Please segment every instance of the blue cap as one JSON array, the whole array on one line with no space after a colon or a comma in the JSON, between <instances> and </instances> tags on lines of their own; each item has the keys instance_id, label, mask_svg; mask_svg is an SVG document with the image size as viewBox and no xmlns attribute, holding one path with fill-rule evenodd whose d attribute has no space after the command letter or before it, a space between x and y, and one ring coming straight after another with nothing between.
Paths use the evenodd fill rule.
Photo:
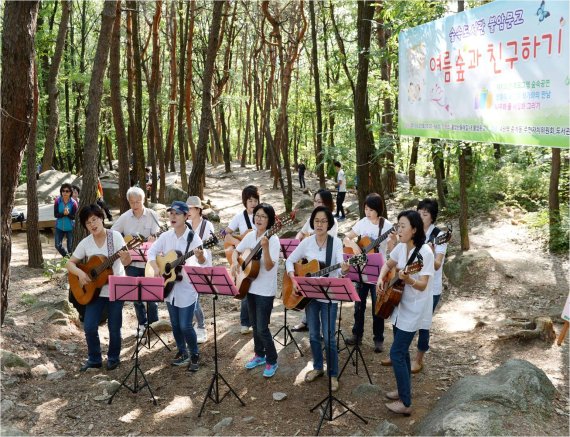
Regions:
<instances>
[{"instance_id":1,"label":"blue cap","mask_svg":"<svg viewBox=\"0 0 570 437\"><path fill-rule=\"evenodd\" d=\"M174 201L171 206L171 207L167 209L167 213L168 212L172 210L176 213L179 214L188 214L189 210L188 206L185 202L181 201Z\"/></svg>"}]
</instances>

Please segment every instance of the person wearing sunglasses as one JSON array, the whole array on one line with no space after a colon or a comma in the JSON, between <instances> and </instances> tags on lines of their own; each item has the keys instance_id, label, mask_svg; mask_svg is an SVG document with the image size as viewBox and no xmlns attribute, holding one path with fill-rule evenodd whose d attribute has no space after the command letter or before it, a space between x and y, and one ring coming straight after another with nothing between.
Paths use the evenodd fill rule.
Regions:
<instances>
[{"instance_id":1,"label":"person wearing sunglasses","mask_svg":"<svg viewBox=\"0 0 570 437\"><path fill-rule=\"evenodd\" d=\"M54 215L56 219L55 230L55 248L63 257L67 257L71 252L73 244L73 232L75 216L78 210L78 204L72 197L72 185L68 183L64 183L60 188L60 196L55 199L54 206ZM63 243L64 237L67 241L67 249L63 248Z\"/></svg>"}]
</instances>

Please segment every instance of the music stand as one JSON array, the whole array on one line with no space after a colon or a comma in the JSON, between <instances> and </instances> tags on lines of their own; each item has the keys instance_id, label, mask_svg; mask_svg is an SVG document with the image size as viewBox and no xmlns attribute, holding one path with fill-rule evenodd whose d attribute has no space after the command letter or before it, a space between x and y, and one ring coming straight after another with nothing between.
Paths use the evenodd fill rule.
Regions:
<instances>
[{"instance_id":1,"label":"music stand","mask_svg":"<svg viewBox=\"0 0 570 437\"><path fill-rule=\"evenodd\" d=\"M330 321L332 301L352 301L354 302L361 301L350 279L344 278L312 277L294 277L293 280L300 294L307 298L328 300L328 312ZM324 420L332 421L342 416L348 412L352 413L366 424L368 423L364 418L357 413L342 401L332 394L332 378L329 371L331 360L331 349L329 346L327 356L328 392L326 397L313 407L310 411L313 412L316 408L321 407L322 411L322 415L317 430L316 435L318 435ZM346 409L335 417L333 414L333 404L335 400ZM334 334L330 329L330 323L328 336L329 340Z\"/></svg>"},{"instance_id":2,"label":"music stand","mask_svg":"<svg viewBox=\"0 0 570 437\"><path fill-rule=\"evenodd\" d=\"M206 267L184 266L183 268L197 292L203 294L212 294L214 325L214 357L215 369L207 392L204 398L198 417L200 417L205 407L206 402L209 398L216 404L220 404L229 393L233 394L244 407L246 405L218 370L217 326L216 311L216 301L219 295L231 296L235 297L239 292L236 288L225 267ZM219 379L221 379L229 389L224 395L220 397L219 384Z\"/></svg>"},{"instance_id":3,"label":"music stand","mask_svg":"<svg viewBox=\"0 0 570 437\"><path fill-rule=\"evenodd\" d=\"M362 284L376 284L380 271L384 263L384 259L381 253L367 254L367 263L363 266L357 264L352 266L351 264L347 277L353 281ZM358 365L359 359L361 360L369 380L370 384L372 384L372 380L364 359L358 340L350 352L350 353L339 375L339 381L349 361L355 366L355 372L358 376ZM344 254L345 261L352 256L349 254Z\"/></svg>"},{"instance_id":4,"label":"music stand","mask_svg":"<svg viewBox=\"0 0 570 437\"><path fill-rule=\"evenodd\" d=\"M111 275L109 278L109 301L139 301L137 302L159 301L163 301L164 285L164 279L161 277L156 278L117 276ZM134 351L135 363L118 388L108 400L108 404L111 404L114 397L123 385L133 393L137 393L147 386L153 400L153 404L157 406L157 401L147 380L139 364L139 348L138 341ZM134 371L134 385L131 387L125 383ZM139 385L139 372L144 383Z\"/></svg>"},{"instance_id":5,"label":"music stand","mask_svg":"<svg viewBox=\"0 0 570 437\"><path fill-rule=\"evenodd\" d=\"M287 322L287 313L289 310L284 306L284 320L283 324L276 333L272 337L274 340L285 348L290 344L294 343L301 356L304 356L295 338L294 338ZM297 239L279 239L281 248L281 253L285 261L290 254L294 251L301 241ZM277 337L281 331L283 331L284 337L283 343ZM287 272L285 271L284 275L287 275Z\"/></svg>"}]
</instances>

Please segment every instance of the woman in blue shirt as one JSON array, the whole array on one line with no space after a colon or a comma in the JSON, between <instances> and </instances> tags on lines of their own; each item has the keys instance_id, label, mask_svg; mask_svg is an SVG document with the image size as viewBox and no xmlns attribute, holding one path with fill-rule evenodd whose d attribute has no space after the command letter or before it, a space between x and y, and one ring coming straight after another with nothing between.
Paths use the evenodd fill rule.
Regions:
<instances>
[{"instance_id":1,"label":"woman in blue shirt","mask_svg":"<svg viewBox=\"0 0 570 437\"><path fill-rule=\"evenodd\" d=\"M71 253L73 244L73 232L75 215L78 209L78 203L71 197L72 193L72 184L64 183L60 188L60 196L55 199L54 206L54 215L56 219L55 232L55 247L62 256L66 257ZM67 250L63 248L63 242L64 236L67 240Z\"/></svg>"}]
</instances>

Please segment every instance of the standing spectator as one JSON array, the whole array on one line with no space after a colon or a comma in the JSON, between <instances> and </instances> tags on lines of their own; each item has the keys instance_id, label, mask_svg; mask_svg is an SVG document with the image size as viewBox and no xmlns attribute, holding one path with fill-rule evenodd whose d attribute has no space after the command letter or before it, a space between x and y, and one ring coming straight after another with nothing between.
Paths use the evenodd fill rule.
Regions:
<instances>
[{"instance_id":1,"label":"standing spectator","mask_svg":"<svg viewBox=\"0 0 570 437\"><path fill-rule=\"evenodd\" d=\"M72 197L79 205L79 200L80 188L76 185L72 185Z\"/></svg>"},{"instance_id":2,"label":"standing spectator","mask_svg":"<svg viewBox=\"0 0 570 437\"><path fill-rule=\"evenodd\" d=\"M55 199L54 206L54 215L56 219L55 232L55 247L63 257L67 257L71 252L73 244L73 232L75 215L78 210L78 203L71 198L72 190L72 186L65 182L60 188L60 196ZM63 248L63 239L65 236L67 240L67 250Z\"/></svg>"},{"instance_id":3,"label":"standing spectator","mask_svg":"<svg viewBox=\"0 0 570 437\"><path fill-rule=\"evenodd\" d=\"M97 199L96 203L104 210L108 220L112 222L113 218L112 215L107 205L104 200L103 195L103 188L100 180L98 177L97 195Z\"/></svg>"},{"instance_id":4,"label":"standing spectator","mask_svg":"<svg viewBox=\"0 0 570 437\"><path fill-rule=\"evenodd\" d=\"M346 184L346 179L344 171L342 169L342 165L339 161L335 161L334 164L337 175L337 180L335 186L337 189L337 211L335 217L339 221L343 221L346 219L343 204L346 194L347 189Z\"/></svg>"},{"instance_id":5,"label":"standing spectator","mask_svg":"<svg viewBox=\"0 0 570 437\"><path fill-rule=\"evenodd\" d=\"M300 188L306 188L304 176L306 168L305 164L304 164L303 160L300 160L300 162L298 166L298 174L300 186Z\"/></svg>"}]
</instances>

